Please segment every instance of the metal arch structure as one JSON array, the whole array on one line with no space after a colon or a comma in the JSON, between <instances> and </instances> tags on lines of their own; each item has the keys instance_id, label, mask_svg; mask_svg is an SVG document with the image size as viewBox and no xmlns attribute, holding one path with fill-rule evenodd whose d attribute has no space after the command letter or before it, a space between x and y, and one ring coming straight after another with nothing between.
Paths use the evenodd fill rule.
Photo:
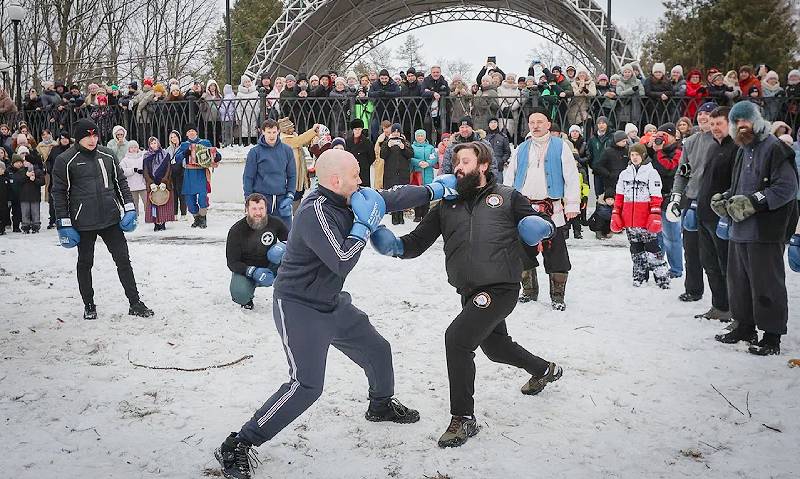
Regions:
<instances>
[{"instance_id":1,"label":"metal arch structure","mask_svg":"<svg viewBox=\"0 0 800 479\"><path fill-rule=\"evenodd\" d=\"M605 53L606 16L595 0L497 0L493 1L455 0L287 0L283 12L263 38L246 70L247 74L255 78L262 73L279 74L320 71L332 67L348 67L359 57L394 36L425 26L452 21L487 21L504 24L529 31L571 51L579 59L585 59L586 66L595 65L600 71ZM612 61L617 68L634 58L623 39L612 23Z\"/></svg>"}]
</instances>

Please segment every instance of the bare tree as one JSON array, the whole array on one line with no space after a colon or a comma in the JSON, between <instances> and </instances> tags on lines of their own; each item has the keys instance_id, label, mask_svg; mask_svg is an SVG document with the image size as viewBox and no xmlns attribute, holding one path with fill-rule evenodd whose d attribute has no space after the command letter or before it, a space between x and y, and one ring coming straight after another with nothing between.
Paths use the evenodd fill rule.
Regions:
<instances>
[{"instance_id":1,"label":"bare tree","mask_svg":"<svg viewBox=\"0 0 800 479\"><path fill-rule=\"evenodd\" d=\"M443 62L444 67L446 70L448 78L452 78L456 74L460 75L464 79L468 79L472 77L473 65L469 62L459 57L455 59Z\"/></svg>"},{"instance_id":2,"label":"bare tree","mask_svg":"<svg viewBox=\"0 0 800 479\"><path fill-rule=\"evenodd\" d=\"M391 50L387 47L380 45L378 45L367 54L367 63L375 66L377 70L386 69L390 72L395 69L392 60Z\"/></svg>"},{"instance_id":3,"label":"bare tree","mask_svg":"<svg viewBox=\"0 0 800 479\"><path fill-rule=\"evenodd\" d=\"M420 52L424 45L422 43L414 34L408 34L403 43L396 51L396 58L400 63L401 68L413 67L417 69L424 68L426 63Z\"/></svg>"},{"instance_id":4,"label":"bare tree","mask_svg":"<svg viewBox=\"0 0 800 479\"><path fill-rule=\"evenodd\" d=\"M544 65L550 68L556 65L561 66L564 70L568 64L577 67L582 66L586 68L590 71L593 69L585 65L571 52L555 44L548 42L543 42L530 50L528 55L533 60L538 60Z\"/></svg>"},{"instance_id":5,"label":"bare tree","mask_svg":"<svg viewBox=\"0 0 800 479\"><path fill-rule=\"evenodd\" d=\"M634 58L640 61L642 60L643 48L649 36L656 30L657 24L656 20L640 17L623 26L618 27L620 34L625 41Z\"/></svg>"}]
</instances>

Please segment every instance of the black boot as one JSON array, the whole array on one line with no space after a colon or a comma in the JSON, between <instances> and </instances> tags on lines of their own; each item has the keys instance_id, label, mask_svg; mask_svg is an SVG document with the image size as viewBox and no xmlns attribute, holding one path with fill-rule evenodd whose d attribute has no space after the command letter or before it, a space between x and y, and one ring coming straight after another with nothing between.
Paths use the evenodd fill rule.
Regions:
<instances>
[{"instance_id":1,"label":"black boot","mask_svg":"<svg viewBox=\"0 0 800 479\"><path fill-rule=\"evenodd\" d=\"M129 315L133 316L146 317L150 317L154 315L154 312L150 309L141 301L137 301L130 304Z\"/></svg>"},{"instance_id":2,"label":"black boot","mask_svg":"<svg viewBox=\"0 0 800 479\"><path fill-rule=\"evenodd\" d=\"M581 228L576 230L574 230L574 238L577 239L583 239L582 232Z\"/></svg>"},{"instance_id":3,"label":"black boot","mask_svg":"<svg viewBox=\"0 0 800 479\"><path fill-rule=\"evenodd\" d=\"M253 300L250 300L248 303L241 305L241 308L243 308L247 310L253 310L254 308L254 304Z\"/></svg>"},{"instance_id":4,"label":"black boot","mask_svg":"<svg viewBox=\"0 0 800 479\"><path fill-rule=\"evenodd\" d=\"M200 218L199 225L198 223L199 228L203 229L207 228L207 215L201 215Z\"/></svg>"},{"instance_id":5,"label":"black boot","mask_svg":"<svg viewBox=\"0 0 800 479\"><path fill-rule=\"evenodd\" d=\"M196 228L199 226L200 222L200 215L196 215L198 214L194 215L193 214L194 220L194 221L191 225L192 228Z\"/></svg>"},{"instance_id":6,"label":"black boot","mask_svg":"<svg viewBox=\"0 0 800 479\"><path fill-rule=\"evenodd\" d=\"M715 339L720 342L727 344L734 344L740 341L745 341L752 344L756 344L758 340L757 332L753 323L743 324L739 323L736 328L725 334L719 334L715 336Z\"/></svg>"},{"instance_id":7,"label":"black boot","mask_svg":"<svg viewBox=\"0 0 800 479\"><path fill-rule=\"evenodd\" d=\"M40 226L36 225L35 225L31 227L31 233L34 234L38 234L40 231Z\"/></svg>"},{"instance_id":8,"label":"black boot","mask_svg":"<svg viewBox=\"0 0 800 479\"><path fill-rule=\"evenodd\" d=\"M553 310L558 311L563 311L566 309L565 300L565 290L568 277L568 273L552 273L549 275L550 279L550 292L552 307Z\"/></svg>"},{"instance_id":9,"label":"black boot","mask_svg":"<svg viewBox=\"0 0 800 479\"><path fill-rule=\"evenodd\" d=\"M762 340L756 344L749 347L748 351L752 354L761 356L774 355L780 354L780 335L772 333L764 333Z\"/></svg>"},{"instance_id":10,"label":"black boot","mask_svg":"<svg viewBox=\"0 0 800 479\"><path fill-rule=\"evenodd\" d=\"M680 295L679 296L679 300L685 302L693 302L698 301L702 299L702 294L698 295L686 292Z\"/></svg>"},{"instance_id":11,"label":"black boot","mask_svg":"<svg viewBox=\"0 0 800 479\"><path fill-rule=\"evenodd\" d=\"M375 408L370 406L365 414L365 418L369 421L374 422L380 422L389 421L404 424L417 422L420 416L418 411L408 408L400 403L397 399L392 398Z\"/></svg>"},{"instance_id":12,"label":"black boot","mask_svg":"<svg viewBox=\"0 0 800 479\"><path fill-rule=\"evenodd\" d=\"M232 432L226 440L216 450L214 454L220 465L223 476L229 479L251 479L251 472L260 465L256 451L252 449L252 445L244 441L239 439L237 433Z\"/></svg>"},{"instance_id":13,"label":"black boot","mask_svg":"<svg viewBox=\"0 0 800 479\"><path fill-rule=\"evenodd\" d=\"M97 319L97 315L96 306L95 304L90 302L86 304L84 310L83 319L88 320L93 320Z\"/></svg>"}]
</instances>

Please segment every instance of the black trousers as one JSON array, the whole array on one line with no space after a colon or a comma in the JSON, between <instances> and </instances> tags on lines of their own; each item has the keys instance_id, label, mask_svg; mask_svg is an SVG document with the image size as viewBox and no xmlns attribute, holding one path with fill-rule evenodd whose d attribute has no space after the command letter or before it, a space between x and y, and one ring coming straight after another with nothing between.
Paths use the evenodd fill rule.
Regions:
<instances>
[{"instance_id":1,"label":"black trousers","mask_svg":"<svg viewBox=\"0 0 800 479\"><path fill-rule=\"evenodd\" d=\"M571 269L571 265L567 248L564 229L570 227L568 223L567 225L557 228L554 237L550 240L543 243L543 249L542 254L544 262L545 271L547 274L554 273L568 273ZM526 254L523 260L523 266L526 271L539 265L537 257L539 253L538 246L529 246L522 243Z\"/></svg>"},{"instance_id":2,"label":"black trousers","mask_svg":"<svg viewBox=\"0 0 800 479\"><path fill-rule=\"evenodd\" d=\"M728 241L719 238L716 234L717 221L698 221L698 236L700 259L702 267L707 277L712 294L712 306L722 311L729 311L728 291L726 282L728 254Z\"/></svg>"},{"instance_id":3,"label":"black trousers","mask_svg":"<svg viewBox=\"0 0 800 479\"><path fill-rule=\"evenodd\" d=\"M404 224L404 211L400 210L402 211L399 211L391 212L392 224Z\"/></svg>"},{"instance_id":4,"label":"black trousers","mask_svg":"<svg viewBox=\"0 0 800 479\"><path fill-rule=\"evenodd\" d=\"M728 249L727 283L730 301L730 310L733 318L743 325L753 324L764 332L783 335L787 333L788 309L788 300L785 282L784 245L780 243L741 243L730 241Z\"/></svg>"},{"instance_id":5,"label":"black trousers","mask_svg":"<svg viewBox=\"0 0 800 479\"><path fill-rule=\"evenodd\" d=\"M18 198L12 196L11 203L11 215L12 217L11 221L13 230L19 230L22 218L21 204Z\"/></svg>"},{"instance_id":6,"label":"black trousers","mask_svg":"<svg viewBox=\"0 0 800 479\"><path fill-rule=\"evenodd\" d=\"M139 300L139 296L131 264L126 240L124 234L117 224L104 229L80 232L80 240L78 247L77 276L80 293L85 305L93 301L94 293L92 282L92 276L91 272L94 260L95 243L98 236L102 238L116 265L119 278L129 302L133 303Z\"/></svg>"},{"instance_id":7,"label":"black trousers","mask_svg":"<svg viewBox=\"0 0 800 479\"><path fill-rule=\"evenodd\" d=\"M445 335L445 345L450 392L451 414L467 416L474 414L474 383L475 377L474 352L479 346L491 361L511 365L526 370L530 375L542 376L549 365L547 361L532 354L511 339L507 331L505 319L513 310L517 303L519 286L514 284L492 286L462 295L462 311L447 328Z\"/></svg>"},{"instance_id":8,"label":"black trousers","mask_svg":"<svg viewBox=\"0 0 800 479\"><path fill-rule=\"evenodd\" d=\"M699 234L697 231L688 231L682 228L682 238L684 250L685 268L685 279L684 284L686 293L702 296L704 292L703 270L700 259L699 240L698 242Z\"/></svg>"},{"instance_id":9,"label":"black trousers","mask_svg":"<svg viewBox=\"0 0 800 479\"><path fill-rule=\"evenodd\" d=\"M430 203L426 203L425 205L419 206L414 208L415 218L422 218L427 214L430 209Z\"/></svg>"}]
</instances>

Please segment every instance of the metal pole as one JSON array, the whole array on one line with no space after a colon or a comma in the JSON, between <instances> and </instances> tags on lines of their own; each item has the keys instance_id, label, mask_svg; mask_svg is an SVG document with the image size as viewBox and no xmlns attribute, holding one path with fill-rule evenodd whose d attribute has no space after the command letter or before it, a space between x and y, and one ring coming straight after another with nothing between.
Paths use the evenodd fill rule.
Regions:
<instances>
[{"instance_id":1,"label":"metal pole","mask_svg":"<svg viewBox=\"0 0 800 479\"><path fill-rule=\"evenodd\" d=\"M607 13L605 35L606 45L606 49L605 66L606 74L610 76L612 73L612 34L613 30L611 20L611 0L608 0L607 5Z\"/></svg>"},{"instance_id":2,"label":"metal pole","mask_svg":"<svg viewBox=\"0 0 800 479\"><path fill-rule=\"evenodd\" d=\"M232 46L230 22L230 0L226 0L226 8L225 21L226 33L225 46L227 81L228 84L233 85L232 78L233 78L232 67Z\"/></svg>"},{"instance_id":3,"label":"metal pole","mask_svg":"<svg viewBox=\"0 0 800 479\"><path fill-rule=\"evenodd\" d=\"M13 21L14 44L15 66L16 97L16 102L18 111L22 112L21 76L21 65L19 53L19 46L18 31L19 21Z\"/></svg>"}]
</instances>

